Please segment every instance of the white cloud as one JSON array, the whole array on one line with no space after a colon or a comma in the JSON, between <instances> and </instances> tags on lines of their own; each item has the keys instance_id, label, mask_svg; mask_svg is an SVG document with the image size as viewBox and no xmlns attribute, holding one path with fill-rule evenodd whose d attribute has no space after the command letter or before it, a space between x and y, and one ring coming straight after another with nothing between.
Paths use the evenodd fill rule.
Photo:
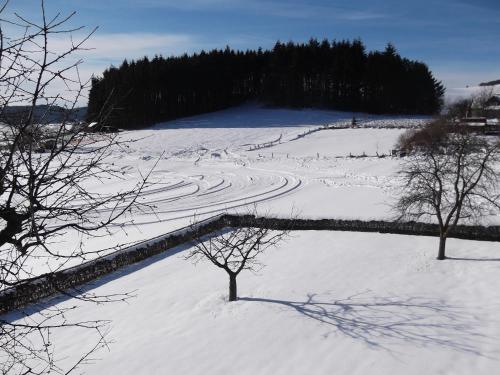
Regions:
<instances>
[{"instance_id":1,"label":"white cloud","mask_svg":"<svg viewBox=\"0 0 500 375\"><path fill-rule=\"evenodd\" d=\"M186 34L144 33L120 33L102 34L96 33L89 38L82 46L85 50L79 51L71 57L71 61L75 61L80 59L84 61L80 66L80 72L83 78L88 78L93 74L98 75L111 65L116 65L121 63L125 59L131 60L148 56L153 56L156 54L165 56L176 55L193 49L197 47L198 43L194 37ZM60 37L51 40L49 47L51 50L59 53L68 49L71 45L72 41L66 37ZM73 43L77 43L83 39L85 35L77 35L73 37Z\"/></svg>"},{"instance_id":2,"label":"white cloud","mask_svg":"<svg viewBox=\"0 0 500 375\"><path fill-rule=\"evenodd\" d=\"M130 59L142 57L146 55L157 54L167 55L179 54L196 47L197 42L194 37L186 34L148 33L119 33L103 34L95 33L82 46L87 50L78 52L78 57L92 61L98 60L108 64L123 60L124 58ZM71 39L60 37L51 41L50 48L55 51L62 51L68 48L71 44ZM72 37L74 43L81 41L84 35L77 35Z\"/></svg>"},{"instance_id":3,"label":"white cloud","mask_svg":"<svg viewBox=\"0 0 500 375\"><path fill-rule=\"evenodd\" d=\"M95 33L82 46L85 50L76 51L51 68L52 71L61 70L77 62L82 61L77 69L65 71L64 76L76 82L78 75L83 83L88 80L94 75L99 75L111 65L119 65L125 59L129 60L159 54L166 56L175 55L199 48L195 37L186 34L150 33L121 33L103 34ZM56 34L49 40L48 49L52 58L62 54L85 38L87 34L81 34L73 35L71 39L68 34ZM60 79L54 79L44 93L51 96L60 95L69 99L74 95L68 90L67 83L73 88L77 87L69 82L64 82ZM34 49L30 57L35 60L40 60L43 56ZM87 91L78 101L80 105L86 105L86 99Z\"/></svg>"},{"instance_id":4,"label":"white cloud","mask_svg":"<svg viewBox=\"0 0 500 375\"><path fill-rule=\"evenodd\" d=\"M387 15L377 12L366 10L360 10L353 7L341 7L334 5L316 5L301 1L277 1L255 0L185 0L181 1L175 0L129 0L129 2L136 3L141 6L146 6L168 8L193 11L199 10L208 11L213 10L220 11L239 10L250 11L258 14L274 16L286 18L309 19L322 19L327 18L336 20L353 21L364 21L376 19L386 18Z\"/></svg>"},{"instance_id":5,"label":"white cloud","mask_svg":"<svg viewBox=\"0 0 500 375\"><path fill-rule=\"evenodd\" d=\"M69 56L59 67L70 65L79 60L83 60L78 69L79 74L82 81L87 81L94 75L98 76L111 65L119 66L124 59L131 60L141 58L145 56L152 57L156 55L168 56L196 52L203 49L208 50L215 48L222 48L226 45L238 47L253 47L263 41L271 45L271 40L264 39L249 35L243 35L239 34L224 38L208 39L200 35L165 33L96 33L89 38L82 47L86 49ZM62 34L51 39L49 45L49 50L55 54L64 52L74 43L79 43L86 34L73 35L72 41L67 35ZM54 80L47 93L51 95L60 94L66 96L71 96L62 80ZM73 69L64 75L75 80L78 73ZM82 97L79 101L79 105L86 105L86 98Z\"/></svg>"},{"instance_id":6,"label":"white cloud","mask_svg":"<svg viewBox=\"0 0 500 375\"><path fill-rule=\"evenodd\" d=\"M117 34L107 34L94 36L86 45L94 50L87 51L89 56L110 59L119 59L140 57L149 54L153 51L167 55L177 54L183 52L188 48L192 48L196 42L192 36L183 34L165 34L143 33L134 33L132 34L121 33Z\"/></svg>"}]
</instances>

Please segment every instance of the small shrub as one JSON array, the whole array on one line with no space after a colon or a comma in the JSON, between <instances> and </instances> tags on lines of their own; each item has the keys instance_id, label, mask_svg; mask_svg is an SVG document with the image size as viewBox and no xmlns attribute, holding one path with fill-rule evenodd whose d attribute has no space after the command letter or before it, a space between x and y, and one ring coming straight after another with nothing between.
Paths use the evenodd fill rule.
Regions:
<instances>
[{"instance_id":1,"label":"small shrub","mask_svg":"<svg viewBox=\"0 0 500 375\"><path fill-rule=\"evenodd\" d=\"M421 129L411 129L401 135L398 140L397 144L397 148L410 153L414 151L433 149L443 144L453 129L453 125L443 119L437 119L427 125Z\"/></svg>"}]
</instances>

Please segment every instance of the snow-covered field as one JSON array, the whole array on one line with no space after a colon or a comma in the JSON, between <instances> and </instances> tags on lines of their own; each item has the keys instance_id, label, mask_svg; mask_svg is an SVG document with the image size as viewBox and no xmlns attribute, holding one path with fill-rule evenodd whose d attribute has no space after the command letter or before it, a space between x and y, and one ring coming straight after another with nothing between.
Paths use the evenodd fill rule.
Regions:
<instances>
[{"instance_id":1,"label":"snow-covered field","mask_svg":"<svg viewBox=\"0 0 500 375\"><path fill-rule=\"evenodd\" d=\"M301 134L324 127L345 125L351 122L353 114L332 111L272 109L250 105L158 125L150 129L120 133L121 139L134 141L113 153L111 161L123 171L123 179L90 185L89 189L105 193L133 185L141 172L146 173L157 163L150 179L156 184L142 194L141 201L155 206L154 212L138 213L126 219L134 221L126 226L126 233L119 228L112 237L106 239L104 248L127 244L152 237L189 224L195 216L199 219L224 211L246 211L254 204L259 204L259 212L287 216L293 212L305 217L369 218L389 216L388 196L394 188L394 173L400 160L388 158L378 158L377 154L388 154L405 128L420 125L428 119L372 116L355 113L360 129L326 129L297 138ZM102 238L90 238L85 240L86 249L96 250L103 247ZM70 249L75 240L69 233L68 241L53 245L62 250ZM280 139L273 147L257 148L262 145ZM350 156L367 156L363 158L350 158Z\"/></svg>"},{"instance_id":2,"label":"snow-covered field","mask_svg":"<svg viewBox=\"0 0 500 375\"><path fill-rule=\"evenodd\" d=\"M63 306L82 305L67 316L72 321L112 319L110 351L98 352L98 361L81 369L90 374L370 374L400 373L405 374L493 374L500 370L500 289L495 286L500 270L500 249L497 243L449 240L449 255L457 259L436 262L437 241L433 238L359 233L296 232L287 243L263 255L264 268L258 275L244 274L239 275L240 302L226 303L228 280L223 272L204 262L196 266L183 259L185 246L100 280L92 291L99 295L132 292L137 296L126 303L95 305L72 300L58 301ZM85 239L85 249L92 250L115 247L156 236L223 211L246 212L256 204L259 213L283 216L350 218L390 218L390 206L398 190L396 172L402 160L386 156L406 128L423 124L426 118L402 118L356 115L360 129L325 129L301 135L326 126L340 127L351 122L353 114L329 111L270 109L251 105L159 125L147 130L120 133L122 139L135 140L125 149L115 150L111 161L123 170L123 179L88 187L107 193L130 185L157 162L152 178L155 184L141 195L141 201L155 205L155 213L135 213L125 231L118 227L111 237ZM51 337L58 357L67 364L96 342L92 331L65 329ZM70 232L63 242L54 245L61 251L68 251L79 242ZM36 264L37 273L45 271L44 265ZM274 146L261 148L272 141Z\"/></svg>"},{"instance_id":3,"label":"snow-covered field","mask_svg":"<svg viewBox=\"0 0 500 375\"><path fill-rule=\"evenodd\" d=\"M260 107L250 104L227 110L173 121L144 130L120 132L120 140L131 142L113 151L108 161L121 170L122 178L106 181L91 180L86 188L106 194L133 187L140 177L148 172L155 166L150 179L153 185L141 193L140 202L154 206L153 211L137 212L123 218L124 226L117 224L111 237L104 231L101 236L80 239L72 231L52 245L53 250L63 253L74 252L81 242L86 252L104 249L115 250L117 246L126 246L188 225L192 222L224 211L248 212L256 204L260 213L289 217L292 213L303 217L378 218L390 216L391 193L396 189L394 174L401 160L388 157L380 158L376 156L388 155L399 137L407 128L419 126L429 120L424 117L375 116L357 113L315 110L296 110ZM51 263L47 265L45 257L33 261L32 273L39 274L52 269L74 265L79 259L62 259L60 264ZM351 123L353 115L360 127L355 129L344 129ZM262 147L271 142L273 147Z\"/></svg>"},{"instance_id":4,"label":"snow-covered field","mask_svg":"<svg viewBox=\"0 0 500 375\"><path fill-rule=\"evenodd\" d=\"M422 125L429 118L378 116L331 111L263 108L253 104L222 111L159 124L150 129L120 133L120 139L133 141L127 147L115 150L110 161L122 169L123 179L90 185L89 189L105 193L133 185L141 173L146 173L157 163L150 179L156 184L142 194L140 202L154 205L154 212L134 213L124 231L117 229L113 236L105 241L105 248L128 244L162 234L190 224L195 216L197 220L225 211L248 211L253 204L258 204L260 212L287 217L294 213L304 217L369 218L386 218L392 215L390 205L398 188L396 172L402 160L387 156L405 129ZM103 248L101 238L85 239L85 249L94 250ZM62 251L67 251L76 240L69 234L68 241L54 245ZM354 114L360 128L337 129L351 123ZM274 141L272 147L260 147ZM334 128L323 129L326 125Z\"/></svg>"},{"instance_id":5,"label":"snow-covered field","mask_svg":"<svg viewBox=\"0 0 500 375\"><path fill-rule=\"evenodd\" d=\"M109 349L92 355L99 360L82 368L89 374L259 374L268 375L337 374L341 375L390 374L496 374L500 368L500 290L496 283L500 270L500 250L497 243L449 240L449 255L455 258L442 262L436 261L437 242L434 238L345 232L297 232L287 243L262 255L262 261L266 266L259 274L243 273L238 277L240 301L227 303L227 275L208 263L193 264L184 259L185 247L152 259L100 280L92 291L100 295L132 291L137 296L126 303L96 305L71 300L60 303L65 307L81 305L67 316L73 321L112 319L111 331L107 338L113 341ZM89 330L65 329L51 336L51 340L63 364L68 364L94 345L97 337Z\"/></svg>"}]
</instances>

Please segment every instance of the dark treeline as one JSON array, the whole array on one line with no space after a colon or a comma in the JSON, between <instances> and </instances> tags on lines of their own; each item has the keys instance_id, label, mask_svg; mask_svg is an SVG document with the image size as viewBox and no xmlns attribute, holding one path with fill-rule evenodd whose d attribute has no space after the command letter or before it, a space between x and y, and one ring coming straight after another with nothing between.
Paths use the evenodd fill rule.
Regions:
<instances>
[{"instance_id":1,"label":"dark treeline","mask_svg":"<svg viewBox=\"0 0 500 375\"><path fill-rule=\"evenodd\" d=\"M102 77L93 79L88 103L88 120L97 121L121 128L139 127L166 120L223 109L250 100L258 100L266 104L298 108L313 107L376 113L409 114L435 114L441 107L444 89L441 83L437 81L424 63L402 58L390 43L384 51L367 52L361 40L348 41L320 42L313 39L306 44L284 43L278 42L271 51L254 50L236 51L229 48L196 54L165 58L160 56L130 62L124 61L120 67L111 67L104 72Z\"/></svg>"}]
</instances>

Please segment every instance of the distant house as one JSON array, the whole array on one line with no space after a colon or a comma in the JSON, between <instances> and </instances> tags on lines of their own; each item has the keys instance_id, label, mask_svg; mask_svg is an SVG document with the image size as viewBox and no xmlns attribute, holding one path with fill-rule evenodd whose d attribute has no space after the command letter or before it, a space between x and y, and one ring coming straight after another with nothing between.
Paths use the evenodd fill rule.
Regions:
<instances>
[{"instance_id":1,"label":"distant house","mask_svg":"<svg viewBox=\"0 0 500 375\"><path fill-rule=\"evenodd\" d=\"M399 149L392 149L391 152L391 156L394 157L406 157L408 155L408 151L407 150Z\"/></svg>"}]
</instances>

